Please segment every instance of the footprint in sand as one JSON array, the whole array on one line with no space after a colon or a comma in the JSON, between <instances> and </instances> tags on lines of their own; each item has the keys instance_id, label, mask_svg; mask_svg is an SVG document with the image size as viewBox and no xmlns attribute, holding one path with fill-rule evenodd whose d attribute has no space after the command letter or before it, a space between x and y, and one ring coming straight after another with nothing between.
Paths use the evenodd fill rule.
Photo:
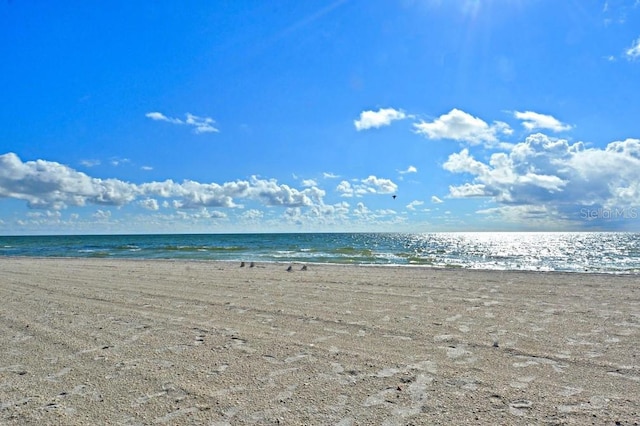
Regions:
<instances>
[{"instance_id":1,"label":"footprint in sand","mask_svg":"<svg viewBox=\"0 0 640 426\"><path fill-rule=\"evenodd\" d=\"M456 315L446 318L446 321L449 322L454 322L462 318L462 315L460 314L456 314Z\"/></svg>"},{"instance_id":2,"label":"footprint in sand","mask_svg":"<svg viewBox=\"0 0 640 426\"><path fill-rule=\"evenodd\" d=\"M476 362L477 358L473 356L473 352L469 351L462 346L453 346L453 345L445 348L447 352L447 357L454 360L457 364L472 364Z\"/></svg>"},{"instance_id":3,"label":"footprint in sand","mask_svg":"<svg viewBox=\"0 0 640 426\"><path fill-rule=\"evenodd\" d=\"M533 405L531 401L527 400L517 400L509 403L509 412L513 415L520 417L526 415L527 411L531 409Z\"/></svg>"},{"instance_id":4,"label":"footprint in sand","mask_svg":"<svg viewBox=\"0 0 640 426\"><path fill-rule=\"evenodd\" d=\"M526 389L529 385L529 384L535 380L535 376L525 376L523 377L519 377L514 381L510 383L510 386L517 389Z\"/></svg>"},{"instance_id":5,"label":"footprint in sand","mask_svg":"<svg viewBox=\"0 0 640 426\"><path fill-rule=\"evenodd\" d=\"M340 374L344 372L344 368L341 364L333 362L332 361L331 366L332 372L336 374Z\"/></svg>"},{"instance_id":6,"label":"footprint in sand","mask_svg":"<svg viewBox=\"0 0 640 426\"><path fill-rule=\"evenodd\" d=\"M566 397L574 396L575 395L580 394L583 390L582 388L568 387L564 387L559 393L559 395Z\"/></svg>"},{"instance_id":7,"label":"footprint in sand","mask_svg":"<svg viewBox=\"0 0 640 426\"><path fill-rule=\"evenodd\" d=\"M291 363L296 362L308 357L308 355L306 354L299 354L292 356L288 357L283 361L286 363Z\"/></svg>"},{"instance_id":8,"label":"footprint in sand","mask_svg":"<svg viewBox=\"0 0 640 426\"><path fill-rule=\"evenodd\" d=\"M380 371L374 376L379 377L391 377L399 373L399 370L395 368L386 368Z\"/></svg>"},{"instance_id":9,"label":"footprint in sand","mask_svg":"<svg viewBox=\"0 0 640 426\"><path fill-rule=\"evenodd\" d=\"M283 391L279 393L276 397L276 401L281 402L281 403L291 399L292 398L297 387L298 386L294 384L289 386Z\"/></svg>"},{"instance_id":10,"label":"footprint in sand","mask_svg":"<svg viewBox=\"0 0 640 426\"><path fill-rule=\"evenodd\" d=\"M61 377L69 373L71 370L71 369L67 367L55 373L49 374L46 379L50 381L56 381Z\"/></svg>"},{"instance_id":11,"label":"footprint in sand","mask_svg":"<svg viewBox=\"0 0 640 426\"><path fill-rule=\"evenodd\" d=\"M235 336L231 336L232 342L232 347L235 349L248 353L252 353L256 352L256 350L248 345L246 345L247 341L247 340L244 339L234 335Z\"/></svg>"},{"instance_id":12,"label":"footprint in sand","mask_svg":"<svg viewBox=\"0 0 640 426\"><path fill-rule=\"evenodd\" d=\"M368 407L374 406L386 403L391 403L389 402L394 400L393 396L397 393L397 389L393 388L387 388L375 394L370 396L364 401L363 406Z\"/></svg>"}]
</instances>

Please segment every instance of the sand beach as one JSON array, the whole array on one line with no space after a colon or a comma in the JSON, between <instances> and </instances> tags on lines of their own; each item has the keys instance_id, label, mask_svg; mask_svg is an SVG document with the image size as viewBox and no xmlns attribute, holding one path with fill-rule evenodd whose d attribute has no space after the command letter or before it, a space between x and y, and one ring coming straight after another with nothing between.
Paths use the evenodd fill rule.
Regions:
<instances>
[{"instance_id":1,"label":"sand beach","mask_svg":"<svg viewBox=\"0 0 640 426\"><path fill-rule=\"evenodd\" d=\"M427 425L450 424L509 425L632 425L640 423L640 276L634 275L481 271L430 268L318 265L292 264L267 263L241 266L236 262L76 259L0 258L0 424L13 425L350 425Z\"/></svg>"}]
</instances>

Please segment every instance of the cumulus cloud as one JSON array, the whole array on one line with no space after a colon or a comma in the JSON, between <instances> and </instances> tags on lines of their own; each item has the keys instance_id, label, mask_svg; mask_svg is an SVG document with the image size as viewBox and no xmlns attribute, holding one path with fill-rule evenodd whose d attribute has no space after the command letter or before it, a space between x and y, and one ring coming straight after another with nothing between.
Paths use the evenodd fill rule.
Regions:
<instances>
[{"instance_id":1,"label":"cumulus cloud","mask_svg":"<svg viewBox=\"0 0 640 426\"><path fill-rule=\"evenodd\" d=\"M97 210L92 216L94 217L93 218L99 221L108 221L111 217L111 212L107 210Z\"/></svg>"},{"instance_id":2,"label":"cumulus cloud","mask_svg":"<svg viewBox=\"0 0 640 426\"><path fill-rule=\"evenodd\" d=\"M394 182L388 179L380 178L372 175L365 179L355 180L353 184L347 181L341 181L339 185L336 187L336 191L343 197L351 197L355 196L359 197L371 194L388 194L396 192L398 187Z\"/></svg>"},{"instance_id":3,"label":"cumulus cloud","mask_svg":"<svg viewBox=\"0 0 640 426\"><path fill-rule=\"evenodd\" d=\"M449 186L449 192L451 197L456 198L465 198L476 197L489 196L485 191L485 184L476 184L464 183L463 185L455 186Z\"/></svg>"},{"instance_id":4,"label":"cumulus cloud","mask_svg":"<svg viewBox=\"0 0 640 426\"><path fill-rule=\"evenodd\" d=\"M301 191L282 184L277 184L276 180L263 180L253 176L250 182L250 185L247 191L249 197L263 201L267 206L285 206L292 207L309 206L316 202L320 202L325 195L325 191L315 187L305 189Z\"/></svg>"},{"instance_id":5,"label":"cumulus cloud","mask_svg":"<svg viewBox=\"0 0 640 426\"><path fill-rule=\"evenodd\" d=\"M178 183L171 180L134 184L116 179L102 179L94 178L59 163L41 160L24 162L15 153L0 154L0 198L10 198L24 200L30 208L59 210L72 206L84 206L89 204L120 207L137 201L141 207L156 211L160 205L183 209L220 208L233 208L242 207L235 200L248 200L271 206L297 207L319 205L323 204L324 191L314 186L309 186L302 189L293 188L273 180L260 179L254 176L249 180L240 180L222 183L202 183L188 180ZM368 183L381 186L378 190L384 190L385 181ZM164 200L160 203L159 198Z\"/></svg>"},{"instance_id":6,"label":"cumulus cloud","mask_svg":"<svg viewBox=\"0 0 640 426\"><path fill-rule=\"evenodd\" d=\"M510 211L541 211L550 212L566 218L576 218L581 206L610 208L640 205L640 139L630 139L610 143L605 149L587 148L580 142L570 144L567 140L553 138L540 133L528 136L524 142L516 144L510 152L496 152L486 162L474 158L467 149L449 156L443 167L450 172L469 174L470 181L449 188L450 197L487 197L502 206L528 206L529 210L523 209Z\"/></svg>"},{"instance_id":7,"label":"cumulus cloud","mask_svg":"<svg viewBox=\"0 0 640 426\"><path fill-rule=\"evenodd\" d=\"M146 116L146 117L156 121L163 121L170 122L176 124L183 124L182 120L170 118L159 112L150 112L144 115Z\"/></svg>"},{"instance_id":8,"label":"cumulus cloud","mask_svg":"<svg viewBox=\"0 0 640 426\"><path fill-rule=\"evenodd\" d=\"M150 210L155 211L159 210L159 205L158 200L150 198L146 198L148 199L141 200L137 203L141 206L146 209Z\"/></svg>"},{"instance_id":9,"label":"cumulus cloud","mask_svg":"<svg viewBox=\"0 0 640 426\"><path fill-rule=\"evenodd\" d=\"M418 123L414 123L415 132L429 139L448 139L467 142L471 144L490 143L490 144L498 142L497 134L511 134L512 130L506 123L497 121L490 125L481 119L458 109L452 109L451 111L439 117L431 122L422 121Z\"/></svg>"},{"instance_id":10,"label":"cumulus cloud","mask_svg":"<svg viewBox=\"0 0 640 426\"><path fill-rule=\"evenodd\" d=\"M417 173L417 168L411 165L405 170L402 170L398 172L401 174L406 174L413 173Z\"/></svg>"},{"instance_id":11,"label":"cumulus cloud","mask_svg":"<svg viewBox=\"0 0 640 426\"><path fill-rule=\"evenodd\" d=\"M215 122L212 118L206 117L199 117L189 113L187 113L186 124L194 127L194 132L200 134L198 133L203 133L218 132L219 130L214 127Z\"/></svg>"},{"instance_id":12,"label":"cumulus cloud","mask_svg":"<svg viewBox=\"0 0 640 426\"><path fill-rule=\"evenodd\" d=\"M187 112L185 115L186 119L182 119L169 117L159 112L150 112L144 115L155 121L162 121L174 124L191 126L196 134L216 132L220 131L215 126L215 120L209 117L200 117Z\"/></svg>"},{"instance_id":13,"label":"cumulus cloud","mask_svg":"<svg viewBox=\"0 0 640 426\"><path fill-rule=\"evenodd\" d=\"M216 210L211 211L206 208L202 208L192 214L192 217L196 219L227 219L228 215L226 213Z\"/></svg>"},{"instance_id":14,"label":"cumulus cloud","mask_svg":"<svg viewBox=\"0 0 640 426\"><path fill-rule=\"evenodd\" d=\"M353 186L347 181L341 181L336 188L336 191L341 194L342 197L353 197L355 192Z\"/></svg>"},{"instance_id":15,"label":"cumulus cloud","mask_svg":"<svg viewBox=\"0 0 640 426\"><path fill-rule=\"evenodd\" d=\"M370 176L363 180L361 186L367 193L384 194L396 193L398 186L389 179L382 178L378 178L374 176Z\"/></svg>"},{"instance_id":16,"label":"cumulus cloud","mask_svg":"<svg viewBox=\"0 0 640 426\"><path fill-rule=\"evenodd\" d=\"M354 209L354 214L361 217L364 216L371 214L371 210L366 207L363 202L358 202L355 208Z\"/></svg>"},{"instance_id":17,"label":"cumulus cloud","mask_svg":"<svg viewBox=\"0 0 640 426\"><path fill-rule=\"evenodd\" d=\"M640 58L640 36L639 38L632 42L631 46L627 49L625 51L625 56L630 60L634 60Z\"/></svg>"},{"instance_id":18,"label":"cumulus cloud","mask_svg":"<svg viewBox=\"0 0 640 426\"><path fill-rule=\"evenodd\" d=\"M139 195L136 186L128 183L112 179L96 179L58 163L40 160L23 163L14 153L8 153L0 156L0 197L25 200L30 208L45 208L57 210L70 206L83 206L87 203L102 204L118 206L126 204L132 201Z\"/></svg>"},{"instance_id":19,"label":"cumulus cloud","mask_svg":"<svg viewBox=\"0 0 640 426\"><path fill-rule=\"evenodd\" d=\"M411 202L405 207L409 210L415 211L417 207L418 207L424 204L424 202L419 200L415 200Z\"/></svg>"},{"instance_id":20,"label":"cumulus cloud","mask_svg":"<svg viewBox=\"0 0 640 426\"><path fill-rule=\"evenodd\" d=\"M315 227L320 226L325 228L345 223L349 220L349 204L345 202L341 202L333 205L321 204L316 204L305 209L297 208L289 208L285 210L282 217L286 223L293 224L300 227L309 226Z\"/></svg>"},{"instance_id":21,"label":"cumulus cloud","mask_svg":"<svg viewBox=\"0 0 640 426\"><path fill-rule=\"evenodd\" d=\"M515 118L523 121L522 124L528 131L541 130L551 130L555 132L570 130L572 126L561 122L552 116L529 111L521 112L516 111L514 114Z\"/></svg>"},{"instance_id":22,"label":"cumulus cloud","mask_svg":"<svg viewBox=\"0 0 640 426\"><path fill-rule=\"evenodd\" d=\"M255 209L250 209L244 212L243 212L241 216L244 221L252 223L256 222L263 218L264 214L262 211Z\"/></svg>"},{"instance_id":23,"label":"cumulus cloud","mask_svg":"<svg viewBox=\"0 0 640 426\"><path fill-rule=\"evenodd\" d=\"M377 128L390 125L392 121L405 119L407 116L403 111L390 108L382 108L377 111L370 110L361 112L359 119L354 120L354 125L358 131L364 130L372 128Z\"/></svg>"},{"instance_id":24,"label":"cumulus cloud","mask_svg":"<svg viewBox=\"0 0 640 426\"><path fill-rule=\"evenodd\" d=\"M181 183L177 183L171 180L167 180L162 182L155 182L145 183L140 185L140 190L143 194L166 198L177 198L175 205L184 209L193 209L203 207L218 207L233 208L238 206L234 201L234 197L240 198L245 197L248 186L248 182L231 182L220 185L216 183L202 183L189 180L186 180Z\"/></svg>"}]
</instances>

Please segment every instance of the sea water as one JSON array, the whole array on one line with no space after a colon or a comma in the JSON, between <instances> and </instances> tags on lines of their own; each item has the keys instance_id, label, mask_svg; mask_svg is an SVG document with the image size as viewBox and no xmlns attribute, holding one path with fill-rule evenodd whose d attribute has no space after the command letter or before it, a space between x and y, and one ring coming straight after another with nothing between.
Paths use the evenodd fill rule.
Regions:
<instances>
[{"instance_id":1,"label":"sea water","mask_svg":"<svg viewBox=\"0 0 640 426\"><path fill-rule=\"evenodd\" d=\"M129 235L22 236L0 236L0 256L129 258L144 259L175 259L236 261L395 265L418 265L439 268L451 268L615 273L640 274L640 233L580 232L557 232L549 233L511 232L499 233L477 232L473 233L304 233Z\"/></svg>"}]
</instances>

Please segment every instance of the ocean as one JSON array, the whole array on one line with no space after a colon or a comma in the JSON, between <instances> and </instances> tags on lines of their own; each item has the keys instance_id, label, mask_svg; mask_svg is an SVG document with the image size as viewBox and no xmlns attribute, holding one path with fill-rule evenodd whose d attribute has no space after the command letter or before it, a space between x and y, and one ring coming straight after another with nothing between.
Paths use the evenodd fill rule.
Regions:
<instances>
[{"instance_id":1,"label":"ocean","mask_svg":"<svg viewBox=\"0 0 640 426\"><path fill-rule=\"evenodd\" d=\"M126 259L173 259L260 262L397 265L454 268L506 270L555 271L586 273L640 274L640 233L591 232L587 233L563 232L544 233L512 232L498 233L476 232L472 233L432 233L412 234L390 233L301 233L135 235L29 236L0 236L0 256L121 258Z\"/></svg>"}]
</instances>

